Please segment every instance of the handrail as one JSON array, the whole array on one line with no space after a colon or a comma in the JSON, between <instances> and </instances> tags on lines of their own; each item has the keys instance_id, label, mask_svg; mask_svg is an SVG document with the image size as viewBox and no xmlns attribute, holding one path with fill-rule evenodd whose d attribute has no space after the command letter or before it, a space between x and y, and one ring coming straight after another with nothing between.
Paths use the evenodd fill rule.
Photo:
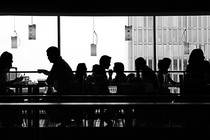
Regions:
<instances>
[{"instance_id":1,"label":"handrail","mask_svg":"<svg viewBox=\"0 0 210 140\"><path fill-rule=\"evenodd\" d=\"M176 110L179 115L184 115L188 113L188 110L193 110L196 114L197 110L199 114L202 110L205 114L207 109L208 111L210 107L210 96L162 96L157 96L147 95L149 96L141 95L143 96L134 95L128 96L130 95L0 95L0 110L5 108L8 110L12 109L13 110L29 110L30 115L28 119L32 119L29 122L33 121L33 125L29 124L29 127L35 128L39 128L39 110L60 110L67 111L73 109L81 110L92 109L125 109L134 110L134 112L127 114L131 118L135 117L133 113L138 116L139 108L141 112L147 110L145 109L152 110L158 110L161 112L168 114L169 113L171 117ZM30 99L26 101L14 102L10 102L8 99L7 102L2 102L2 99L10 98L11 99L17 99L17 97L21 99ZM57 99L58 97L66 100L54 101L50 100L42 101L35 99L41 99L48 98Z\"/></svg>"},{"instance_id":2,"label":"handrail","mask_svg":"<svg viewBox=\"0 0 210 140\"><path fill-rule=\"evenodd\" d=\"M25 71L11 71L8 73L17 73L15 72L20 73L38 73L38 71L33 71L27 70ZM176 71L172 70L174 71L168 71L170 74L170 72L175 73L173 72L178 73L184 73L187 71L178 71L180 70ZM125 73L132 72L137 72L135 70L133 71L129 71L128 70L124 71ZM85 71L88 73L93 72L91 71ZM159 71L155 71L153 72L157 72ZM72 71L75 72L77 71ZM110 71L105 71L108 72ZM113 72L114 72L114 71L113 70ZM140 72L141 72L141 71L140 70Z\"/></svg>"},{"instance_id":3,"label":"handrail","mask_svg":"<svg viewBox=\"0 0 210 140\"><path fill-rule=\"evenodd\" d=\"M28 95L24 94L26 95L0 95L0 103L3 102L25 102L24 99L30 99L26 101L29 102L60 102L58 103L65 102L111 102L109 103L116 102L131 102L129 103L136 102L142 103L151 102L155 102L153 103L162 102L170 102L177 103L190 102L194 103L210 102L210 95L181 95L181 96L174 94L176 95L171 94L173 95Z\"/></svg>"}]
</instances>

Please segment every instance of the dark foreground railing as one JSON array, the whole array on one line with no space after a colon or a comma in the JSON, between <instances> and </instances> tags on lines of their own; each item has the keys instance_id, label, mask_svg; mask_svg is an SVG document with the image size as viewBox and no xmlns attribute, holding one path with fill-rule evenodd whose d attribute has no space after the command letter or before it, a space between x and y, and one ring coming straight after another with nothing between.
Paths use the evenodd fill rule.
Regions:
<instances>
[{"instance_id":1,"label":"dark foreground railing","mask_svg":"<svg viewBox=\"0 0 210 140\"><path fill-rule=\"evenodd\" d=\"M40 128L40 120L41 116L40 111L43 110L47 111L51 110L64 112L74 110L70 113L79 112L85 112L88 110L118 110L122 111L120 116L115 116L115 119L123 119L126 123L122 127L140 127L144 126L144 123L149 123L151 124L146 126L158 127L162 127L163 125L167 125L167 127L206 127L210 128L210 96L180 96L174 95L170 96L158 95L160 96L150 95L108 95L0 95L0 110L23 110L27 112L28 125L26 126L29 128ZM83 113L82 119L88 119L89 115L96 119L102 119L100 115L93 113L92 115ZM80 118L82 116L77 116Z\"/></svg>"}]
</instances>

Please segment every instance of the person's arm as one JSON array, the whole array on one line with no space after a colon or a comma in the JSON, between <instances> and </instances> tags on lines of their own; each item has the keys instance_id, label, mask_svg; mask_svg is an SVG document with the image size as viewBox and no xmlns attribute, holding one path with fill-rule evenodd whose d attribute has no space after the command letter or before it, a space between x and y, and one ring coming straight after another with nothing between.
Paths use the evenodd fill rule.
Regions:
<instances>
[{"instance_id":1,"label":"person's arm","mask_svg":"<svg viewBox=\"0 0 210 140\"><path fill-rule=\"evenodd\" d=\"M168 75L168 79L171 84L174 85L178 84L180 83L176 82L173 80L172 79L170 76L171 75Z\"/></svg>"},{"instance_id":2,"label":"person's arm","mask_svg":"<svg viewBox=\"0 0 210 140\"><path fill-rule=\"evenodd\" d=\"M50 73L51 72L44 69L38 69L38 73L42 73L46 75L49 75Z\"/></svg>"},{"instance_id":3,"label":"person's arm","mask_svg":"<svg viewBox=\"0 0 210 140\"><path fill-rule=\"evenodd\" d=\"M7 85L11 85L15 83L21 82L23 79L23 77L17 77L17 78L13 80L7 81Z\"/></svg>"}]
</instances>

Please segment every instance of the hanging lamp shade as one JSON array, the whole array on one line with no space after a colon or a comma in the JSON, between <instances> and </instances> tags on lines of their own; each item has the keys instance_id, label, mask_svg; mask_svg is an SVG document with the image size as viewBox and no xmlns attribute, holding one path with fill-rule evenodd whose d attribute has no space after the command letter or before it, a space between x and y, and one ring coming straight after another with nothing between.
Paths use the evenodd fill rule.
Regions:
<instances>
[{"instance_id":1,"label":"hanging lamp shade","mask_svg":"<svg viewBox=\"0 0 210 140\"><path fill-rule=\"evenodd\" d=\"M91 46L91 56L96 56L97 55L97 51L96 44L92 43Z\"/></svg>"},{"instance_id":2,"label":"hanging lamp shade","mask_svg":"<svg viewBox=\"0 0 210 140\"><path fill-rule=\"evenodd\" d=\"M132 39L132 26L131 25L129 26L126 25L125 28L125 40L127 41L131 41Z\"/></svg>"},{"instance_id":3,"label":"hanging lamp shade","mask_svg":"<svg viewBox=\"0 0 210 140\"><path fill-rule=\"evenodd\" d=\"M33 25L29 25L29 40L36 40L36 24L31 24Z\"/></svg>"},{"instance_id":4,"label":"hanging lamp shade","mask_svg":"<svg viewBox=\"0 0 210 140\"><path fill-rule=\"evenodd\" d=\"M15 22L15 15L14 18L14 31L12 36L11 37L11 47L12 49L16 49L18 45L18 37L15 27L16 23Z\"/></svg>"},{"instance_id":5,"label":"hanging lamp shade","mask_svg":"<svg viewBox=\"0 0 210 140\"><path fill-rule=\"evenodd\" d=\"M184 41L184 53L185 55L189 55L190 53L190 49L189 51L190 47L189 49L189 43Z\"/></svg>"},{"instance_id":6,"label":"hanging lamp shade","mask_svg":"<svg viewBox=\"0 0 210 140\"><path fill-rule=\"evenodd\" d=\"M97 56L97 47L98 37L95 30L95 20L93 16L93 32L92 36L93 34L92 40L93 38L93 43L90 44L91 56ZM96 38L96 39L95 40L95 38Z\"/></svg>"},{"instance_id":7,"label":"hanging lamp shade","mask_svg":"<svg viewBox=\"0 0 210 140\"><path fill-rule=\"evenodd\" d=\"M16 47L17 49L17 36L11 36L11 48L15 49Z\"/></svg>"}]
</instances>

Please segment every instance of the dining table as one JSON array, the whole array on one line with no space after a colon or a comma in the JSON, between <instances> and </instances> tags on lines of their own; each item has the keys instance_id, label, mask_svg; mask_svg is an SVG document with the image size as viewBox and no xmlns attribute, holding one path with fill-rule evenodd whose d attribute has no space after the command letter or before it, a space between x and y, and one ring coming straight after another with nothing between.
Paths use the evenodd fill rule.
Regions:
<instances>
[{"instance_id":1,"label":"dining table","mask_svg":"<svg viewBox=\"0 0 210 140\"><path fill-rule=\"evenodd\" d=\"M43 91L41 91L41 88L43 88L47 87L47 84L43 83L27 82L16 82L18 83L11 84L9 87L14 89L15 94L24 94L33 95L37 95L43 93Z\"/></svg>"}]
</instances>

